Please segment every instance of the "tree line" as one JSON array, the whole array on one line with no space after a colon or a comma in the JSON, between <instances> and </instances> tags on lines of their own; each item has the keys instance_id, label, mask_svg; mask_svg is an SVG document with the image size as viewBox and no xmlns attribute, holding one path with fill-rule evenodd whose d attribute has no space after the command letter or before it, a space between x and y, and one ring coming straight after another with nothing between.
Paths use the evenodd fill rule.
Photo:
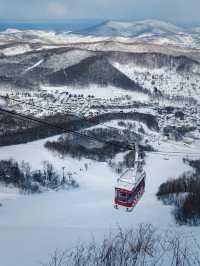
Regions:
<instances>
[{"instance_id":1,"label":"tree line","mask_svg":"<svg viewBox=\"0 0 200 266\"><path fill-rule=\"evenodd\" d=\"M194 168L194 171L185 173L178 178L171 179L160 185L157 194L158 199L162 200L164 204L171 205L175 206L173 213L177 223L179 224L200 225L200 160L192 160L184 159L184 162L187 163Z\"/></svg>"},{"instance_id":2,"label":"tree line","mask_svg":"<svg viewBox=\"0 0 200 266\"><path fill-rule=\"evenodd\" d=\"M20 189L20 191L27 193L37 193L41 192L45 189L57 189L62 186L66 186L77 187L78 185L72 175L68 173L68 178L66 175L60 176L55 170L52 164L47 161L43 162L43 170L36 170L32 171L29 163L22 161L22 163L19 163L12 159L8 160L0 160L0 182L6 185L12 185Z\"/></svg>"}]
</instances>

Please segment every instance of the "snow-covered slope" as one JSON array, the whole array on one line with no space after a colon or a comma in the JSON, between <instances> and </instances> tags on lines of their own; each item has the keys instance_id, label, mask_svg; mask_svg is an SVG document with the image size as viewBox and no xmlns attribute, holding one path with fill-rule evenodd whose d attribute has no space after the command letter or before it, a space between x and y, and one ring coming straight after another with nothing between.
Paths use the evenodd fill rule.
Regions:
<instances>
[{"instance_id":1,"label":"snow-covered slope","mask_svg":"<svg viewBox=\"0 0 200 266\"><path fill-rule=\"evenodd\" d=\"M78 32L62 32L35 30L29 30L7 29L6 31L0 32L0 43L21 42L26 42L48 44L62 44L82 42L95 42L111 38L120 38L118 37L130 38L134 41L149 41L155 43L161 43L178 44L187 46L188 45L199 46L199 27L195 28L187 29L179 27L170 23L154 20L146 20L144 21L134 21L130 22L118 21L107 21L98 25L82 30Z\"/></svg>"},{"instance_id":2,"label":"snow-covered slope","mask_svg":"<svg viewBox=\"0 0 200 266\"><path fill-rule=\"evenodd\" d=\"M167 22L152 20L146 20L144 21L131 21L127 22L123 21L107 21L98 25L75 32L58 32L54 31L30 30L7 29L6 31L0 32L0 45L4 44L22 43L26 43L38 45L37 49L41 48L42 45L58 45L56 46L74 44L82 44L91 43L95 47L96 43L108 41L112 41L120 43L147 43L163 45L173 45L183 47L200 48L200 31L198 27L194 28L182 28Z\"/></svg>"},{"instance_id":3,"label":"snow-covered slope","mask_svg":"<svg viewBox=\"0 0 200 266\"><path fill-rule=\"evenodd\" d=\"M170 44L183 46L190 47L199 47L200 39L199 32L200 34L199 28L182 28L167 22L160 21L154 20L145 20L143 21L132 21L127 22L121 21L107 21L101 24L83 30L77 33L87 36L98 36L117 37L122 36L120 37L130 38L135 41L151 42L157 44Z\"/></svg>"},{"instance_id":4,"label":"snow-covered slope","mask_svg":"<svg viewBox=\"0 0 200 266\"><path fill-rule=\"evenodd\" d=\"M160 230L173 230L174 234L183 232L183 227L178 227L174 222L171 212L172 208L164 206L158 201L155 195L160 184L173 176L178 176L190 168L182 162L182 155L173 157L169 161L163 160L163 155L148 154L145 167L147 174L146 192L143 197L132 213L125 212L124 209L115 210L113 207L114 189L118 175L112 172L108 166L104 163L96 163L87 159L79 160L67 157L65 159L48 152L44 147L45 140L22 145L1 148L0 156L2 159L13 157L20 162L23 160L30 162L34 168L38 168L44 160L50 160L60 172L63 166L75 173L81 187L77 190L53 192L32 196L28 195L17 195L17 199L6 200L8 197L6 193L2 193L2 199L4 196L3 206L1 210L0 229L0 245L5 248L0 249L0 253L2 265L15 266L13 265L32 266L38 265L37 261L47 261L47 256L57 249L63 250L74 247L80 239L84 242L92 238L99 240L107 233L116 229L119 225L123 229L134 228L141 223L151 223ZM193 232L199 237L199 228L193 228ZM191 228L184 227L184 232L190 232ZM169 150L174 148L169 145L165 148ZM181 150L185 148L177 146L176 150ZM40 240L40 245L38 245L38 236L42 236ZM88 170L83 166L88 163ZM33 155L38 153L38 157ZM12 256L9 255L12 250ZM23 244L29 242L29 244Z\"/></svg>"},{"instance_id":5,"label":"snow-covered slope","mask_svg":"<svg viewBox=\"0 0 200 266\"><path fill-rule=\"evenodd\" d=\"M67 68L71 66L75 65L79 63L83 60L93 55L93 53L89 51L79 50L77 50L73 49L61 54L58 53L57 55L56 53L49 57L43 65L43 67L45 67L53 69L55 71L57 71L61 69Z\"/></svg>"},{"instance_id":6,"label":"snow-covered slope","mask_svg":"<svg viewBox=\"0 0 200 266\"><path fill-rule=\"evenodd\" d=\"M176 98L177 97L184 97L189 98L191 97L195 99L199 102L200 100L200 86L199 88L200 80L199 73L195 74L187 74L186 72L182 73L178 73L173 69L169 69L165 67L158 69L150 69L146 67L138 67L133 64L123 65L115 62L114 66L131 79L137 83L142 87L147 88L152 94L156 90L167 96Z\"/></svg>"},{"instance_id":7,"label":"snow-covered slope","mask_svg":"<svg viewBox=\"0 0 200 266\"><path fill-rule=\"evenodd\" d=\"M140 35L149 34L155 35L166 34L181 34L185 31L184 30L172 24L165 22L154 20L144 20L146 21L132 22L111 21L107 21L99 25L84 30L80 33L91 35L100 36L118 36L135 37Z\"/></svg>"},{"instance_id":8,"label":"snow-covered slope","mask_svg":"<svg viewBox=\"0 0 200 266\"><path fill-rule=\"evenodd\" d=\"M91 39L91 37L82 36L68 32L60 32L58 33L54 31L34 30L24 30L10 29L5 30L7 31L0 32L0 41L3 43L18 42L28 42L38 44L63 44L80 42L84 42L99 41L105 39L105 37L95 37Z\"/></svg>"},{"instance_id":9,"label":"snow-covered slope","mask_svg":"<svg viewBox=\"0 0 200 266\"><path fill-rule=\"evenodd\" d=\"M18 44L15 46L8 47L4 49L3 48L1 52L6 56L11 56L19 54L21 54L31 51L31 49L29 45L27 44Z\"/></svg>"}]
</instances>

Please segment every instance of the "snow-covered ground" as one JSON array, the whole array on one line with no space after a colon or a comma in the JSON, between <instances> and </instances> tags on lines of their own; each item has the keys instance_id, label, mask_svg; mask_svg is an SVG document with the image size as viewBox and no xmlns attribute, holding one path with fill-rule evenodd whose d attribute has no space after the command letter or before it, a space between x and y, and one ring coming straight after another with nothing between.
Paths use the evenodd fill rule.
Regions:
<instances>
[{"instance_id":1,"label":"snow-covered ground","mask_svg":"<svg viewBox=\"0 0 200 266\"><path fill-rule=\"evenodd\" d=\"M149 100L149 96L139 92L125 90L123 89L117 88L113 86L107 86L103 87L95 84L90 84L90 85L86 87L81 86L83 87L59 86L55 87L51 86L41 86L42 89L51 92L56 90L60 92L64 91L65 92L67 91L68 93L77 95L80 94L84 95L86 97L90 95L93 95L98 98L103 98L107 99L126 96L131 96L134 101L143 102L148 102Z\"/></svg>"},{"instance_id":2,"label":"snow-covered ground","mask_svg":"<svg viewBox=\"0 0 200 266\"><path fill-rule=\"evenodd\" d=\"M29 45L27 44L21 44L17 45L15 47L11 47L3 49L0 51L6 56L15 56L13 55L21 54L31 51L31 49Z\"/></svg>"},{"instance_id":3,"label":"snow-covered ground","mask_svg":"<svg viewBox=\"0 0 200 266\"><path fill-rule=\"evenodd\" d=\"M46 140L41 140L26 144L0 148L0 159L7 159L12 157L18 161L24 160L31 163L33 168L39 168L44 160L50 160L60 172L64 165L67 171L76 172L76 177L81 187L70 191L48 192L38 195L19 195L16 190L10 191L10 196L8 197L7 190L1 187L0 194L0 200L3 205L0 209L0 251L1 265L6 266L13 266L17 265L26 266L36 266L42 261L46 261L49 254L57 248L62 249L73 247L79 242L89 241L93 236L98 240L102 239L104 235L111 230L115 230L119 226L126 228L134 227L141 223L151 223L161 230L172 230L186 232L193 231L196 235L200 235L200 228L179 227L175 225L171 212L172 208L168 206L163 206L161 202L157 200L155 194L160 184L168 178L178 176L185 171L190 169L189 166L183 164L182 160L183 154L171 156L169 160L165 160L163 154L148 154L146 158L146 163L145 168L147 176L145 193L133 212L128 213L123 209L117 210L113 208L114 192L117 176L106 163L100 163L83 159L79 160L68 157L62 158L48 151L43 146ZM161 148L171 150L171 144L161 143ZM185 148L183 145L174 143L177 151ZM89 167L86 171L85 162ZM9 254L12 249L12 255Z\"/></svg>"},{"instance_id":4,"label":"snow-covered ground","mask_svg":"<svg viewBox=\"0 0 200 266\"><path fill-rule=\"evenodd\" d=\"M144 144L147 140L149 141L154 140L159 138L159 133L153 130L149 129L147 125L144 123L138 121L128 120L111 120L111 121L99 124L95 126L90 127L87 129L85 130L91 130L101 128L106 128L112 130L116 130L116 129L122 132L126 129L127 130L131 132L133 132L139 135L143 138L143 141L141 141L141 145L142 143ZM122 121L122 125L121 123Z\"/></svg>"}]
</instances>

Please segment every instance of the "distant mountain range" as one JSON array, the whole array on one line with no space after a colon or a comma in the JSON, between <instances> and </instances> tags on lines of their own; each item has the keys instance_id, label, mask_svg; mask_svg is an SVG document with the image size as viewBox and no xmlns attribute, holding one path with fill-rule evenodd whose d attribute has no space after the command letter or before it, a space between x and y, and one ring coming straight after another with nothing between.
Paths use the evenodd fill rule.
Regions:
<instances>
[{"instance_id":1,"label":"distant mountain range","mask_svg":"<svg viewBox=\"0 0 200 266\"><path fill-rule=\"evenodd\" d=\"M112 21L106 21L102 23L95 26L90 27L86 29L79 31L80 34L88 35L103 36L116 36L133 37L137 37L144 34L162 35L165 34L182 34L186 32L186 29L181 28L170 23L154 20L146 20L142 21L134 22Z\"/></svg>"},{"instance_id":2,"label":"distant mountain range","mask_svg":"<svg viewBox=\"0 0 200 266\"><path fill-rule=\"evenodd\" d=\"M183 28L166 22L154 20L132 21L110 21L106 21L89 27L85 25L82 30L69 30L63 28L62 31L50 30L40 30L36 29L20 30L17 28L9 28L4 31L0 31L0 44L16 43L23 42L33 43L60 44L65 44L71 42L76 42L97 41L101 38L111 40L119 38L118 41L122 41L138 43L147 43L163 45L172 45L190 48L200 48L200 27L190 28Z\"/></svg>"},{"instance_id":3,"label":"distant mountain range","mask_svg":"<svg viewBox=\"0 0 200 266\"><path fill-rule=\"evenodd\" d=\"M37 89L41 86L67 86L73 88L86 88L92 86L98 86L99 90L103 87L112 87L129 91L139 92L147 95L155 91L167 97L191 97L200 100L200 28L191 28L189 29L178 27L169 23L151 20L146 21L132 22L108 21L85 29L78 32L64 32L36 30L26 30L8 29L0 33L0 86L18 89Z\"/></svg>"},{"instance_id":4,"label":"distant mountain range","mask_svg":"<svg viewBox=\"0 0 200 266\"><path fill-rule=\"evenodd\" d=\"M154 20L146 20L142 21L132 22L116 21L106 21L102 23L95 26L90 27L77 32L75 33L86 36L105 37L118 37L133 38L137 41L147 41L152 43L163 44L171 44L188 46L193 47L199 47L200 43L200 27L192 28L185 28L174 25L166 22Z\"/></svg>"}]
</instances>

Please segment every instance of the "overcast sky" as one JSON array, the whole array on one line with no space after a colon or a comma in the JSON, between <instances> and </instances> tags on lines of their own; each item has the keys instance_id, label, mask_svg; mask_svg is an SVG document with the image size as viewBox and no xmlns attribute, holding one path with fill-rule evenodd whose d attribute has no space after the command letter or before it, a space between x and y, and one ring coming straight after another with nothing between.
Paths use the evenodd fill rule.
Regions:
<instances>
[{"instance_id":1,"label":"overcast sky","mask_svg":"<svg viewBox=\"0 0 200 266\"><path fill-rule=\"evenodd\" d=\"M13 19L11 20L33 19L89 19L99 18L106 19L131 20L156 19L186 24L196 23L200 24L200 0L0 0L0 19Z\"/></svg>"}]
</instances>

